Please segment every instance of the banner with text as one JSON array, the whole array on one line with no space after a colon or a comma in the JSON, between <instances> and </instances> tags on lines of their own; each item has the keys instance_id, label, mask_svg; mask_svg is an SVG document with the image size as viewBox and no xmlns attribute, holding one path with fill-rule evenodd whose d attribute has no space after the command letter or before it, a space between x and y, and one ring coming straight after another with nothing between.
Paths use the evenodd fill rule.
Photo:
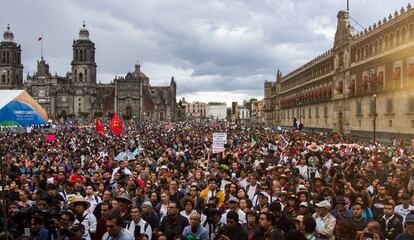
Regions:
<instances>
[{"instance_id":1,"label":"banner with text","mask_svg":"<svg viewBox=\"0 0 414 240\"><path fill-rule=\"evenodd\" d=\"M225 150L224 146L227 142L227 133L223 132L219 133L213 133L213 153L219 153Z\"/></svg>"}]
</instances>

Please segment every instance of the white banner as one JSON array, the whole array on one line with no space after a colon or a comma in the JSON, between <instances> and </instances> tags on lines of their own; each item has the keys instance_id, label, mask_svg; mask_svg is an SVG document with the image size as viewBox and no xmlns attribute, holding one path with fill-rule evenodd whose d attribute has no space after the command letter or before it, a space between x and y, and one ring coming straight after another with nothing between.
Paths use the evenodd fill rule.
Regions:
<instances>
[{"instance_id":1,"label":"white banner","mask_svg":"<svg viewBox=\"0 0 414 240\"><path fill-rule=\"evenodd\" d=\"M212 146L213 153L219 153L225 150L224 145L225 144L227 143L227 133L213 133L213 148Z\"/></svg>"}]
</instances>

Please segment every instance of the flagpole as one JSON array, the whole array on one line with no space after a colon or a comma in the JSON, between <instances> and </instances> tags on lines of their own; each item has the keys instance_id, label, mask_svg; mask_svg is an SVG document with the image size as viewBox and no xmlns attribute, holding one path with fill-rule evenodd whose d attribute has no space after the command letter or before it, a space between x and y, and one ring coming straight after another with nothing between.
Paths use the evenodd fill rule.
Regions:
<instances>
[{"instance_id":1,"label":"flagpole","mask_svg":"<svg viewBox=\"0 0 414 240\"><path fill-rule=\"evenodd\" d=\"M41 40L40 38L41 46L41 60L43 60L43 33L41 33Z\"/></svg>"}]
</instances>

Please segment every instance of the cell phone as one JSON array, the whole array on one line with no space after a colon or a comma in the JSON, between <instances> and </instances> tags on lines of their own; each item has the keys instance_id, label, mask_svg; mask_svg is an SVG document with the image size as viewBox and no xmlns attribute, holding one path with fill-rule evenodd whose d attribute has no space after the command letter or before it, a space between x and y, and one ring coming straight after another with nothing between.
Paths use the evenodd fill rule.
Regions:
<instances>
[{"instance_id":1,"label":"cell phone","mask_svg":"<svg viewBox=\"0 0 414 240\"><path fill-rule=\"evenodd\" d=\"M30 232L30 228L24 228L24 236L26 236L30 237L31 236Z\"/></svg>"},{"instance_id":2,"label":"cell phone","mask_svg":"<svg viewBox=\"0 0 414 240\"><path fill-rule=\"evenodd\" d=\"M141 227L142 226L136 225L134 231L134 238L136 238L140 237Z\"/></svg>"}]
</instances>

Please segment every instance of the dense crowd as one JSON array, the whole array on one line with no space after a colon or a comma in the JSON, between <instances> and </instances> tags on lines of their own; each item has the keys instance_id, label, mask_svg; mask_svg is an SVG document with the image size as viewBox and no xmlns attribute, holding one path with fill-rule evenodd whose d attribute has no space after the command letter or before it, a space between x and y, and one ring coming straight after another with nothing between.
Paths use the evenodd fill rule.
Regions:
<instances>
[{"instance_id":1,"label":"dense crowd","mask_svg":"<svg viewBox=\"0 0 414 240\"><path fill-rule=\"evenodd\" d=\"M28 133L0 132L0 154L3 167L2 211L0 239L104 239L193 240L332 239L379 239L397 240L414 239L414 162L412 146L405 141L396 139L388 145L347 138L337 133L305 132L293 129L265 128L243 124L186 122L170 124L152 123L126 123L120 137L109 133L104 137L98 134L91 123L81 123L62 125L55 129L53 140L46 140L47 133L41 127ZM227 132L227 143L221 153L212 153L212 141L214 132Z\"/></svg>"}]
</instances>

